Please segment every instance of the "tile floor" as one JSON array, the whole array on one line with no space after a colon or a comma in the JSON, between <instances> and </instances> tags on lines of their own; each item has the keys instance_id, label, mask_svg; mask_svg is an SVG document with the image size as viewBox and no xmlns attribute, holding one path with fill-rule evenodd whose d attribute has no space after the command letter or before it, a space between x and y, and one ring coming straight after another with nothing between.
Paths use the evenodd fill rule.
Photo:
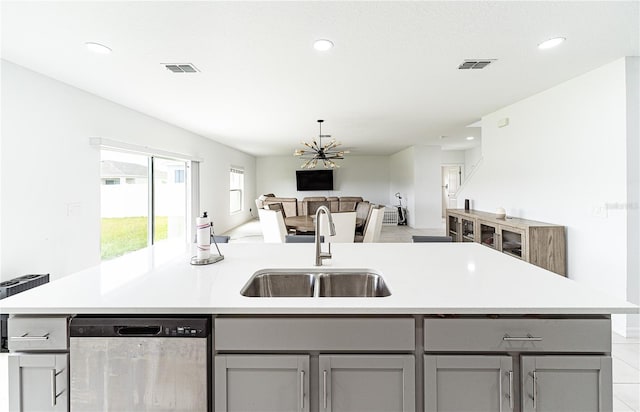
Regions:
<instances>
[{"instance_id":1,"label":"tile floor","mask_svg":"<svg viewBox=\"0 0 640 412\"><path fill-rule=\"evenodd\" d=\"M640 412L640 338L625 338L612 332L613 379L613 412ZM411 235L444 235L444 223L442 229L428 230L419 230L404 226L383 226L381 236L381 242L411 242ZM259 221L253 220L223 234L231 235L231 243L263 242ZM7 386L7 354L3 352L0 356L0 412L8 411Z\"/></svg>"}]
</instances>

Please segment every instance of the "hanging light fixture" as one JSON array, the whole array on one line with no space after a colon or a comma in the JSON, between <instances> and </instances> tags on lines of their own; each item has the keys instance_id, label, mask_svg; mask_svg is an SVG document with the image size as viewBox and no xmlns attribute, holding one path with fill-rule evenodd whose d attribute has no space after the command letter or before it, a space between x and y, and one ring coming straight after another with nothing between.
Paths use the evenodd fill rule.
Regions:
<instances>
[{"instance_id":1,"label":"hanging light fixture","mask_svg":"<svg viewBox=\"0 0 640 412\"><path fill-rule=\"evenodd\" d=\"M305 164L301 164L301 168L315 168L319 161L322 161L323 167L336 168L340 166L333 161L344 159L344 154L350 153L348 151L335 149L342 144L333 139L323 147L322 142L322 138L330 138L330 135L323 135L321 129L324 120L317 120L319 126L319 130L318 142L313 138L312 143L300 142L309 149L299 149L295 150L294 155L306 160Z\"/></svg>"}]
</instances>

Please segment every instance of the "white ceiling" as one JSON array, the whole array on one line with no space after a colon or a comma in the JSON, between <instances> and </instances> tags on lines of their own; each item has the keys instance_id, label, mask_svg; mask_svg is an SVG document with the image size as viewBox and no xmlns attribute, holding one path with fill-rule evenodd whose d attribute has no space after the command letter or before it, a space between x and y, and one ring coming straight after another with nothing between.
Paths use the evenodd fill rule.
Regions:
<instances>
[{"instance_id":1,"label":"white ceiling","mask_svg":"<svg viewBox=\"0 0 640 412\"><path fill-rule=\"evenodd\" d=\"M479 136L480 128L465 128L488 113L626 55L640 55L639 1L443 2L126 2L60 2L2 1L2 58L254 155L286 155L318 133L316 119L325 119L323 133L331 134L357 154L391 154L415 144L438 144L450 149L469 147L465 136ZM172 74L159 63L190 62L202 71L197 74ZM494 58L499 60L483 70L457 70L463 59ZM92 54L83 46L86 41L100 42L114 49L111 55ZM568 40L557 48L541 51L535 46L542 41L560 35ZM336 47L325 54L312 49L312 42L320 37L334 41Z\"/></svg>"}]
</instances>

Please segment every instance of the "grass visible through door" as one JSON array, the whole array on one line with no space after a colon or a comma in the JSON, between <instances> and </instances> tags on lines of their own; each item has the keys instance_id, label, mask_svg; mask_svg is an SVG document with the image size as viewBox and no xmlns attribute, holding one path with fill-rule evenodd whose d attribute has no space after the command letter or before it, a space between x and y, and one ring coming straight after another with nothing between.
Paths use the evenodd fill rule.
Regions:
<instances>
[{"instance_id":1,"label":"grass visible through door","mask_svg":"<svg viewBox=\"0 0 640 412\"><path fill-rule=\"evenodd\" d=\"M107 218L101 218L101 256L102 260L106 260L146 247L147 243L148 218L144 216L139 217ZM156 216L156 240L163 240L168 238L168 218L165 216Z\"/></svg>"}]
</instances>

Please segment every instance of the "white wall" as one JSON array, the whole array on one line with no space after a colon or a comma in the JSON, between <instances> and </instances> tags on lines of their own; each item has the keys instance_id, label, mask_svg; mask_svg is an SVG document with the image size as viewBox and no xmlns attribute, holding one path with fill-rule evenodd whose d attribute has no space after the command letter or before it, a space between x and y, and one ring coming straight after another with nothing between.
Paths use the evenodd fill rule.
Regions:
<instances>
[{"instance_id":1,"label":"white wall","mask_svg":"<svg viewBox=\"0 0 640 412\"><path fill-rule=\"evenodd\" d=\"M307 191L297 192L296 187L296 176L295 171L300 169L301 160L293 156L280 156L260 157L256 158L256 178L257 194L273 193L277 196L284 197L295 197L300 200L307 196L361 196L366 200L380 204L390 204L389 191L389 156L361 156L347 155L344 160L339 161L340 168L334 169L334 191Z\"/></svg>"},{"instance_id":2,"label":"white wall","mask_svg":"<svg viewBox=\"0 0 640 412\"><path fill-rule=\"evenodd\" d=\"M2 203L0 240L2 244L0 278L5 279L26 273L50 273L54 279L98 263L100 259L100 151L89 145L89 137L100 137L165 151L184 154L204 159L200 169L200 210L208 210L219 233L250 219L249 211L229 216L229 165L242 166L245 170L245 205L251 205L255 196L255 158L215 142L3 60L2 65L1 173Z\"/></svg>"},{"instance_id":3,"label":"white wall","mask_svg":"<svg viewBox=\"0 0 640 412\"><path fill-rule=\"evenodd\" d=\"M441 162L443 165L448 164L465 164L465 156L466 150L442 150L441 157Z\"/></svg>"},{"instance_id":4,"label":"white wall","mask_svg":"<svg viewBox=\"0 0 640 412\"><path fill-rule=\"evenodd\" d=\"M606 204L624 204L627 198L625 64L625 59L614 62L490 114L482 118L483 164L464 188L458 198L459 208L464 197L474 199L474 209L492 211L502 205L510 215L559 224L567 226L568 277L609 294L626 299L627 269L627 246L626 211L612 208L604 215L593 210L604 210ZM502 129L497 127L498 119L510 118L510 124ZM615 319L614 326L621 331L620 319Z\"/></svg>"},{"instance_id":5,"label":"white wall","mask_svg":"<svg viewBox=\"0 0 640 412\"><path fill-rule=\"evenodd\" d=\"M442 152L439 146L414 146L415 188L414 194L415 198L415 218L413 227L418 228L437 228L442 226L442 206L441 189L442 181L441 156Z\"/></svg>"},{"instance_id":6,"label":"white wall","mask_svg":"<svg viewBox=\"0 0 640 412\"><path fill-rule=\"evenodd\" d=\"M475 171L479 164L482 158L482 146L480 145L464 151L465 176L465 180L471 176Z\"/></svg>"},{"instance_id":7,"label":"white wall","mask_svg":"<svg viewBox=\"0 0 640 412\"><path fill-rule=\"evenodd\" d=\"M397 192L401 193L403 204L407 210L407 224L414 228L437 228L442 227L441 208L441 174L442 152L439 146L414 146L391 155L390 192L390 198Z\"/></svg>"},{"instance_id":8,"label":"white wall","mask_svg":"<svg viewBox=\"0 0 640 412\"><path fill-rule=\"evenodd\" d=\"M394 199L394 194L399 192L404 206L407 210L407 224L412 227L415 227L415 218L416 214L415 205L415 170L414 166L415 156L415 148L411 147L394 154L390 156L390 188L389 197Z\"/></svg>"},{"instance_id":9,"label":"white wall","mask_svg":"<svg viewBox=\"0 0 640 412\"><path fill-rule=\"evenodd\" d=\"M627 299L636 304L640 304L640 57L630 57L626 59L627 123L627 176L628 182L627 203L626 207L628 215L627 234ZM627 336L640 337L640 315L627 315Z\"/></svg>"}]
</instances>

